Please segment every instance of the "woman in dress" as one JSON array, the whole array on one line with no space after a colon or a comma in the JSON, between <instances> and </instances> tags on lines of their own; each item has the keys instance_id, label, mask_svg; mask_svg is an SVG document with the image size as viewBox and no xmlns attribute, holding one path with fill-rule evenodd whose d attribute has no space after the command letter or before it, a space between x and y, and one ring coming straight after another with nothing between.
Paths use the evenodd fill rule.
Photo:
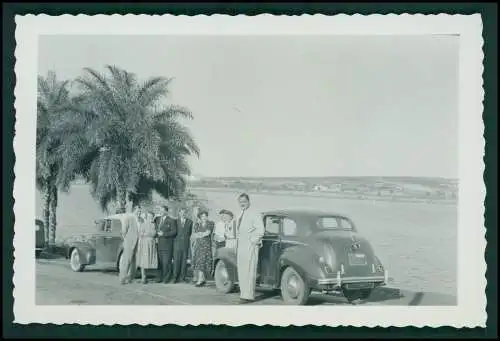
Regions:
<instances>
[{"instance_id":1,"label":"woman in dress","mask_svg":"<svg viewBox=\"0 0 500 341\"><path fill-rule=\"evenodd\" d=\"M199 219L200 207L196 206L195 205L192 209L192 214L193 228L199 221ZM189 263L192 267L193 261L193 260L194 241L192 237L190 240L190 246L188 252L188 257ZM192 280L194 284L196 280L196 279L193 275L193 279Z\"/></svg>"},{"instance_id":2,"label":"woman in dress","mask_svg":"<svg viewBox=\"0 0 500 341\"><path fill-rule=\"evenodd\" d=\"M208 212L202 210L198 215L199 221L194 224L193 232L191 236L193 251L192 253L193 257L192 264L194 280L196 281L196 286L203 286L207 278L211 275L212 265L212 244L211 237L214 227L212 222L208 220Z\"/></svg>"},{"instance_id":3,"label":"woman in dress","mask_svg":"<svg viewBox=\"0 0 500 341\"><path fill-rule=\"evenodd\" d=\"M141 281L143 284L147 284L146 271L148 269L158 269L158 254L156 240L155 241L156 233L156 226L154 221L155 213L149 210L147 213L139 218L139 238L137 250L137 265L141 270Z\"/></svg>"}]
</instances>

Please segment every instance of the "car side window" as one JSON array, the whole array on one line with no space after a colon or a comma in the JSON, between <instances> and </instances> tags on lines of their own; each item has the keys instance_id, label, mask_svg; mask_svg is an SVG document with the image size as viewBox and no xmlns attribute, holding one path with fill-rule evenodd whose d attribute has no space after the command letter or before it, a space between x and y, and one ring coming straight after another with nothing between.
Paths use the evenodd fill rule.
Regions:
<instances>
[{"instance_id":1,"label":"car side window","mask_svg":"<svg viewBox=\"0 0 500 341\"><path fill-rule=\"evenodd\" d=\"M108 232L108 234L111 230L111 221L109 220L105 220L104 231L104 232Z\"/></svg>"},{"instance_id":2,"label":"car side window","mask_svg":"<svg viewBox=\"0 0 500 341\"><path fill-rule=\"evenodd\" d=\"M280 226L281 220L279 217L271 216L267 216L265 219L265 229L266 233L273 234L279 234L280 232Z\"/></svg>"},{"instance_id":3,"label":"car side window","mask_svg":"<svg viewBox=\"0 0 500 341\"><path fill-rule=\"evenodd\" d=\"M121 233L121 221L117 219L112 219L114 220L109 221L110 225L110 232L115 233Z\"/></svg>"},{"instance_id":4,"label":"car side window","mask_svg":"<svg viewBox=\"0 0 500 341\"><path fill-rule=\"evenodd\" d=\"M98 231L102 232L106 232L106 221L104 220L100 220L96 221L96 226Z\"/></svg>"},{"instance_id":5,"label":"car side window","mask_svg":"<svg viewBox=\"0 0 500 341\"><path fill-rule=\"evenodd\" d=\"M297 226L294 220L288 218L284 218L283 221L283 235L286 236L296 236L297 234Z\"/></svg>"}]
</instances>

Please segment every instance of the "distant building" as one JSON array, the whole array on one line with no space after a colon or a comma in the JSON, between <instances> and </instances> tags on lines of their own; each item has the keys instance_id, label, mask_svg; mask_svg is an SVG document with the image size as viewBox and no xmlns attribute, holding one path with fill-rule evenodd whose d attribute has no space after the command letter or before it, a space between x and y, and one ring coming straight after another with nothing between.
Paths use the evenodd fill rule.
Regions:
<instances>
[{"instance_id":1,"label":"distant building","mask_svg":"<svg viewBox=\"0 0 500 341\"><path fill-rule=\"evenodd\" d=\"M313 185L313 190L316 191L327 191L328 189L328 187L323 185L322 185L317 184Z\"/></svg>"}]
</instances>

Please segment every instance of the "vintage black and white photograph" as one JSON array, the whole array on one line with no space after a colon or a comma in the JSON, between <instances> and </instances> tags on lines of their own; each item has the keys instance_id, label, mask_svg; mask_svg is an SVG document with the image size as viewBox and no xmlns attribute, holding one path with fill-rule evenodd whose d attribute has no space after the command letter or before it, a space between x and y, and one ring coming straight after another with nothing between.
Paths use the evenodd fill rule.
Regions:
<instances>
[{"instance_id":1,"label":"vintage black and white photograph","mask_svg":"<svg viewBox=\"0 0 500 341\"><path fill-rule=\"evenodd\" d=\"M257 17L39 16L17 17L15 178L15 318L19 323L162 324L228 324L399 326L482 326L486 320L483 200L482 51L480 16L408 16Z\"/></svg>"}]
</instances>

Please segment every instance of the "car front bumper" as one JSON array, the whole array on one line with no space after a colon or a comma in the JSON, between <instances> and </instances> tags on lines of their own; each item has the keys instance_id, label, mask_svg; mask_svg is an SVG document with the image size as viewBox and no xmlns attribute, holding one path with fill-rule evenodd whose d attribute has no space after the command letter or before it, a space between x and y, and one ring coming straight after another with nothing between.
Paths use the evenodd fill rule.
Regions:
<instances>
[{"instance_id":1,"label":"car front bumper","mask_svg":"<svg viewBox=\"0 0 500 341\"><path fill-rule=\"evenodd\" d=\"M342 277L340 271L338 272L336 277L333 277L317 279L316 283L318 288L324 290L335 290L339 289L345 285L350 285L368 283L372 283L376 286L385 285L388 281L388 271L384 270L384 276L371 276L349 277Z\"/></svg>"}]
</instances>

